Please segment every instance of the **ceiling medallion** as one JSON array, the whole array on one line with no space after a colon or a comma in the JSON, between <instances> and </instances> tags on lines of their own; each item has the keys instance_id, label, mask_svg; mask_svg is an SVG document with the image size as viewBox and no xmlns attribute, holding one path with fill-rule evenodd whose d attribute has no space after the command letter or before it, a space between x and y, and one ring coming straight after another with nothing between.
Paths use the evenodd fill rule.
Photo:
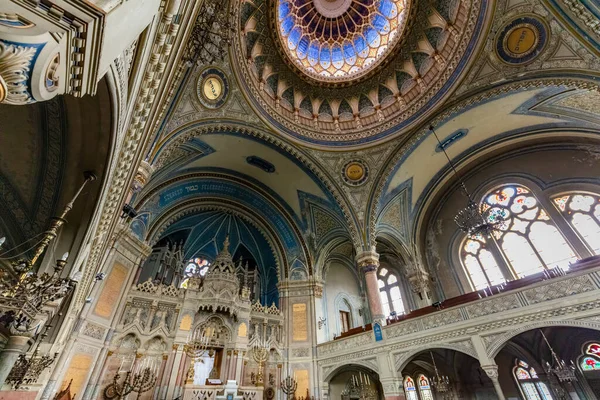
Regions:
<instances>
[{"instance_id":1,"label":"ceiling medallion","mask_svg":"<svg viewBox=\"0 0 600 400\"><path fill-rule=\"evenodd\" d=\"M523 16L513 20L502 28L496 42L496 52L500 59L506 63L514 65L527 63L533 61L542 51L547 43L548 31L545 25L540 19L530 16Z\"/></svg>"},{"instance_id":2,"label":"ceiling medallion","mask_svg":"<svg viewBox=\"0 0 600 400\"><path fill-rule=\"evenodd\" d=\"M343 181L350 186L359 186L365 183L368 179L369 171L367 164L363 160L357 159L352 159L344 164L341 172Z\"/></svg>"},{"instance_id":3,"label":"ceiling medallion","mask_svg":"<svg viewBox=\"0 0 600 400\"><path fill-rule=\"evenodd\" d=\"M405 33L411 0L276 0L276 24L280 45L293 67L311 79L321 83L345 83L368 75L388 58Z\"/></svg>"},{"instance_id":4,"label":"ceiling medallion","mask_svg":"<svg viewBox=\"0 0 600 400\"><path fill-rule=\"evenodd\" d=\"M204 107L211 109L219 109L226 101L229 94L229 84L226 75L220 70L213 67L209 67L201 72L197 82L196 90L198 99Z\"/></svg>"}]
</instances>

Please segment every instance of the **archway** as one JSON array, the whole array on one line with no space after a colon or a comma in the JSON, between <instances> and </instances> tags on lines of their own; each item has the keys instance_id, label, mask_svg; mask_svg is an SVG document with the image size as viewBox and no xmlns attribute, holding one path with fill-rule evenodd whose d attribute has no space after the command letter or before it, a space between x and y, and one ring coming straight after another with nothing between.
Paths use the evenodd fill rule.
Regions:
<instances>
[{"instance_id":1,"label":"archway","mask_svg":"<svg viewBox=\"0 0 600 400\"><path fill-rule=\"evenodd\" d=\"M384 399L383 389L380 381L378 373L367 367L357 364L349 364L341 367L336 370L327 377L325 381L329 386L328 392L329 394L328 398L332 400L354 400L362 398L360 394L369 393L365 398ZM301 396L304 394L297 394Z\"/></svg>"},{"instance_id":2,"label":"archway","mask_svg":"<svg viewBox=\"0 0 600 400\"><path fill-rule=\"evenodd\" d=\"M600 333L594 329L566 326L546 326L520 333L504 343L495 356L501 386L506 398L517 397L527 400L540 398L549 399L560 399L565 398L594 400L600 398Z\"/></svg>"},{"instance_id":3,"label":"archway","mask_svg":"<svg viewBox=\"0 0 600 400\"><path fill-rule=\"evenodd\" d=\"M495 398L496 394L491 380L481 368L478 360L471 355L455 350L447 348L435 348L421 351L414 355L407 361L401 364L398 369L405 395L407 400L427 400L451 398ZM445 388L437 383L439 377L447 383Z\"/></svg>"}]
</instances>

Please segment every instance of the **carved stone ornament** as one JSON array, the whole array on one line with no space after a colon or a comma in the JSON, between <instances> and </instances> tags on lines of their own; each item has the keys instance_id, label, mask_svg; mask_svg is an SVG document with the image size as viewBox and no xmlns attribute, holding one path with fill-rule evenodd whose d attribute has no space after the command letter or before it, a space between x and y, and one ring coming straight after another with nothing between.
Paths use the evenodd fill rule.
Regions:
<instances>
[{"instance_id":1,"label":"carved stone ornament","mask_svg":"<svg viewBox=\"0 0 600 400\"><path fill-rule=\"evenodd\" d=\"M481 368L485 371L489 378L493 380L497 380L499 375L498 370L498 366L496 365L488 365L486 366L481 366Z\"/></svg>"},{"instance_id":2,"label":"carved stone ornament","mask_svg":"<svg viewBox=\"0 0 600 400\"><path fill-rule=\"evenodd\" d=\"M30 103L34 101L29 92L28 84L32 67L32 63L37 50L35 47L15 45L0 41L0 101L9 104L18 105Z\"/></svg>"}]
</instances>

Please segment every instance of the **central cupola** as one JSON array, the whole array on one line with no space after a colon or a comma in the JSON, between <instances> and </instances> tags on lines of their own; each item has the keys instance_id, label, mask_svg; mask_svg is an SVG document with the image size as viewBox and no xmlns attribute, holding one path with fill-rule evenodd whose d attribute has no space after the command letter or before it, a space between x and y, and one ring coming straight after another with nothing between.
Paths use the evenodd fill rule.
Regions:
<instances>
[{"instance_id":1,"label":"central cupola","mask_svg":"<svg viewBox=\"0 0 600 400\"><path fill-rule=\"evenodd\" d=\"M293 67L309 78L322 84L331 83L335 84L344 83L366 77L385 61L395 48L403 36L409 12L410 0L276 0L277 35L283 51Z\"/></svg>"}]
</instances>

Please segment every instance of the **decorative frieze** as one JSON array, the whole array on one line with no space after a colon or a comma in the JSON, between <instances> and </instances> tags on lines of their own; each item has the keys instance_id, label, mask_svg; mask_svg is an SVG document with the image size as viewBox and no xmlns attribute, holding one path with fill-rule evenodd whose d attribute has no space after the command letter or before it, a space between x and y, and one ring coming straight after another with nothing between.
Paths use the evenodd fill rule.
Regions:
<instances>
[{"instance_id":1,"label":"decorative frieze","mask_svg":"<svg viewBox=\"0 0 600 400\"><path fill-rule=\"evenodd\" d=\"M106 332L106 328L103 327L92 323L91 322L87 322L83 330L83 335L86 336L99 340L103 340L104 337Z\"/></svg>"},{"instance_id":2,"label":"decorative frieze","mask_svg":"<svg viewBox=\"0 0 600 400\"><path fill-rule=\"evenodd\" d=\"M523 291L523 294L530 304L535 304L546 301L565 297L597 289L590 280L587 275L582 275L570 279L566 279L546 285L539 286L534 288Z\"/></svg>"}]
</instances>

